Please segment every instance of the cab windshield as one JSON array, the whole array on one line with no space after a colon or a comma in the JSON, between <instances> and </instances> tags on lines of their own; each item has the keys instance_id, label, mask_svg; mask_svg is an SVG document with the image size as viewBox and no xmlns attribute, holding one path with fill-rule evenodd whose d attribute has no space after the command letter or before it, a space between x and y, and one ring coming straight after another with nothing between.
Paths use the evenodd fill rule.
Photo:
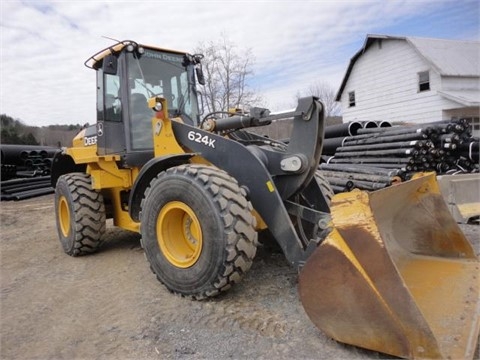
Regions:
<instances>
[{"instance_id":1,"label":"cab windshield","mask_svg":"<svg viewBox=\"0 0 480 360\"><path fill-rule=\"evenodd\" d=\"M186 124L197 125L198 110L193 65L185 65L185 55L146 49L144 54L140 55L136 53L127 53L127 66L131 129L131 144L133 149L144 149L153 147L153 141L151 123L153 112L147 105L147 99L154 96L161 96L167 100L169 113L169 117L180 117Z\"/></svg>"}]
</instances>

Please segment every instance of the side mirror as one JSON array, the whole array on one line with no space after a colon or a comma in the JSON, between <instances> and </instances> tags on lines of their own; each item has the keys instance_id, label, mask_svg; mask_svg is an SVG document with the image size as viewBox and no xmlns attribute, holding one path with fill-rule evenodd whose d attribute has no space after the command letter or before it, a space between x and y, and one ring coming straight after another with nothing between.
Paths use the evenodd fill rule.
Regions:
<instances>
[{"instance_id":1,"label":"side mirror","mask_svg":"<svg viewBox=\"0 0 480 360\"><path fill-rule=\"evenodd\" d=\"M205 78L203 72L202 66L201 65L197 65L195 68L196 75L198 83L202 85L205 85Z\"/></svg>"},{"instance_id":2,"label":"side mirror","mask_svg":"<svg viewBox=\"0 0 480 360\"><path fill-rule=\"evenodd\" d=\"M103 64L102 69L105 74L115 75L117 74L118 60L116 56L112 55L107 55L103 60Z\"/></svg>"}]
</instances>

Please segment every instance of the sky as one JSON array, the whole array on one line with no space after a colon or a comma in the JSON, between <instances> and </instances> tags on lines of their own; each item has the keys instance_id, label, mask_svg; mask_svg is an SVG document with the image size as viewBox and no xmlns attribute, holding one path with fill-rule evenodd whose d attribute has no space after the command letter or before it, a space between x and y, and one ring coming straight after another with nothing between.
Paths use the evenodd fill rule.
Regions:
<instances>
[{"instance_id":1,"label":"sky","mask_svg":"<svg viewBox=\"0 0 480 360\"><path fill-rule=\"evenodd\" d=\"M332 0L328 1L284 0L271 1L253 0L232 1L224 0L186 0L102 1L80 0L59 1L27 0L1 0L0 8L0 112L33 126L45 126L57 124L82 124L95 122L95 71L84 67L84 61L98 51L114 43L106 37L122 40L127 39L154 46L191 52L200 44L218 40L222 34L241 51L250 49L255 58L254 75L249 81L249 86L264 98L264 105L275 111L290 108L297 93L304 91L315 82L325 82L337 91L351 57L362 47L367 34L378 34L464 40L480 40L480 2L476 0Z\"/></svg>"}]
</instances>

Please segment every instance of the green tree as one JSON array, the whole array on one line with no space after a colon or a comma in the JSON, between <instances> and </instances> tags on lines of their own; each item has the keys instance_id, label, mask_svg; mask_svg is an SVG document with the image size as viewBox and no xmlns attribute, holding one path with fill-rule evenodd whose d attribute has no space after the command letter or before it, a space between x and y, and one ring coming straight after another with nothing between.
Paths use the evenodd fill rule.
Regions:
<instances>
[{"instance_id":1,"label":"green tree","mask_svg":"<svg viewBox=\"0 0 480 360\"><path fill-rule=\"evenodd\" d=\"M19 135L15 127L7 127L3 128L2 126L1 137L1 143L6 144L21 144L21 140Z\"/></svg>"},{"instance_id":2,"label":"green tree","mask_svg":"<svg viewBox=\"0 0 480 360\"><path fill-rule=\"evenodd\" d=\"M0 114L1 133L1 137L0 141L4 144L19 144L38 145L38 142L35 137L20 120L13 119L13 118L5 114Z\"/></svg>"},{"instance_id":3,"label":"green tree","mask_svg":"<svg viewBox=\"0 0 480 360\"><path fill-rule=\"evenodd\" d=\"M32 145L39 145L38 141L36 139L32 133L31 132L26 135L22 136L22 138L23 144Z\"/></svg>"}]
</instances>

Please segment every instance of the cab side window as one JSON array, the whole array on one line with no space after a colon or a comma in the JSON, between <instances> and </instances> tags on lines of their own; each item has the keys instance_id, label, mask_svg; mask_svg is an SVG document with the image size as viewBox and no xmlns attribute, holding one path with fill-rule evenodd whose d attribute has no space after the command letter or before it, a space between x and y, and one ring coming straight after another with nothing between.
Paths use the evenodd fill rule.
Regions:
<instances>
[{"instance_id":1,"label":"cab side window","mask_svg":"<svg viewBox=\"0 0 480 360\"><path fill-rule=\"evenodd\" d=\"M104 99L105 111L105 120L110 121L116 121L120 122L122 118L121 114L122 108L120 99L119 95L120 91L120 79L118 75L104 74L104 83L105 95Z\"/></svg>"}]
</instances>

